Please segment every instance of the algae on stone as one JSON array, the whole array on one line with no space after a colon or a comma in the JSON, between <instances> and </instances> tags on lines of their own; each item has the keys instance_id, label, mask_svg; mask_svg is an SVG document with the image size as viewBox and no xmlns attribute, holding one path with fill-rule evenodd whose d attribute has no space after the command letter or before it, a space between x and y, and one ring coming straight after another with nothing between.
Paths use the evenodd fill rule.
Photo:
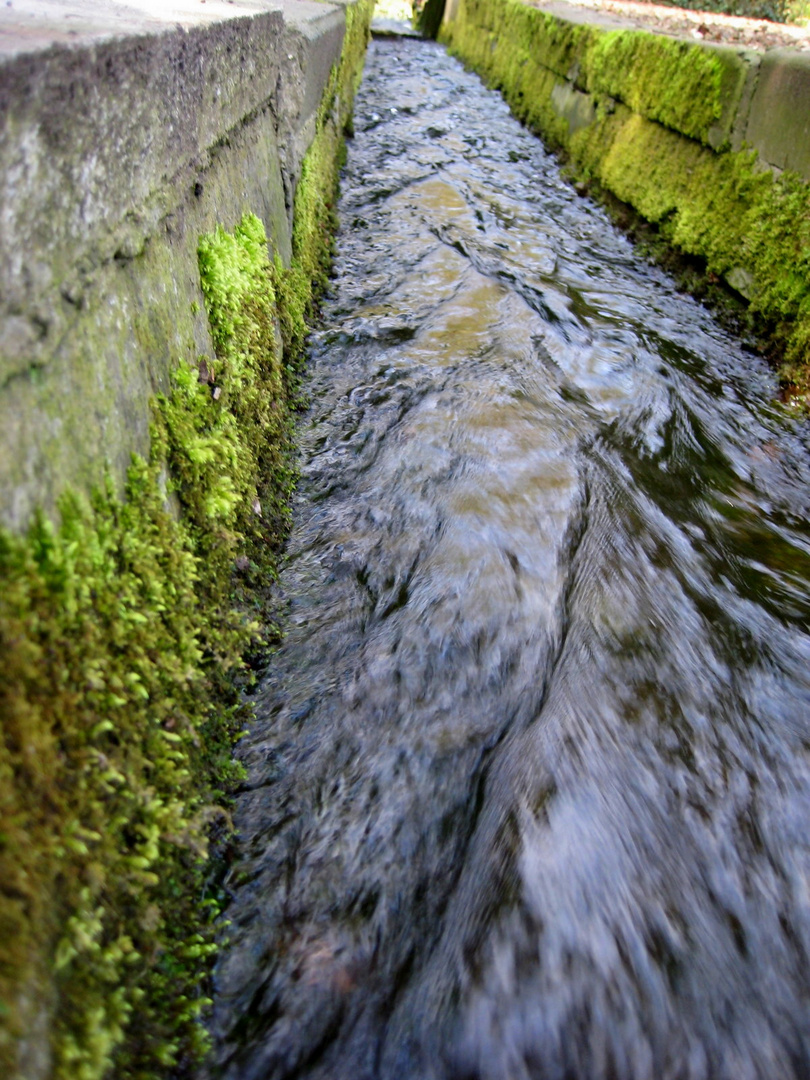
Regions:
<instances>
[{"instance_id":1,"label":"algae on stone","mask_svg":"<svg viewBox=\"0 0 810 1080\"><path fill-rule=\"evenodd\" d=\"M89 500L76 495L63 497L59 528L40 518L25 538L2 536L0 567L8 586L0 600L0 652L8 677L3 685L2 798L7 814L0 859L0 917L9 932L2 970L2 998L13 1019L16 995L32 986L42 993L53 973L53 1070L55 1077L102 1077L114 1063L118 1077L148 1075L200 1056L208 1041L198 1019L207 1005L205 957L213 951L214 902L204 894L204 865L210 823L224 819L217 802L237 772L229 752L247 717L234 677L256 629L230 597L235 555L244 549L259 485L275 486L279 499L290 489L283 463L284 403L268 282L270 268L263 226L248 216L228 241L221 231L201 242L201 270L217 349L215 386L185 365L179 370L172 394L157 405L150 462L134 459L123 500L108 486ZM270 518L262 537L269 564L278 538ZM179 521L166 498L165 476L186 511ZM276 468L256 449L267 435Z\"/></svg>"},{"instance_id":2,"label":"algae on stone","mask_svg":"<svg viewBox=\"0 0 810 1080\"><path fill-rule=\"evenodd\" d=\"M753 151L728 149L736 110L743 98L747 65L732 50L682 42L643 31L607 31L596 26L575 25L517 0L458 0L440 35L454 53L503 93L514 112L554 148L563 151L577 175L596 181L651 222L677 250L704 260L708 272L724 278L750 300L750 310L786 357L783 373L807 391L810 383L810 186L788 170L777 176L760 166Z\"/></svg>"},{"instance_id":3,"label":"algae on stone","mask_svg":"<svg viewBox=\"0 0 810 1080\"><path fill-rule=\"evenodd\" d=\"M180 363L169 391L155 402L148 461L134 456L123 495L102 478L92 498L65 493L58 526L39 516L24 537L0 532L0 658L5 674L0 693L0 1074L7 1077L48 1076L69 1080L156 1078L194 1069L209 1045L204 1025L218 907L206 859L211 830L227 830L226 793L241 773L230 752L250 715L240 690L249 676L243 657L261 631L241 564L263 580L273 577L293 476L290 458L291 406L306 328L329 256L340 147L362 65L372 4L365 0L348 7L342 60L331 75L296 195L293 254L290 269L270 260L263 225L248 213L230 234L219 228L199 240L200 277L216 355Z\"/></svg>"}]
</instances>

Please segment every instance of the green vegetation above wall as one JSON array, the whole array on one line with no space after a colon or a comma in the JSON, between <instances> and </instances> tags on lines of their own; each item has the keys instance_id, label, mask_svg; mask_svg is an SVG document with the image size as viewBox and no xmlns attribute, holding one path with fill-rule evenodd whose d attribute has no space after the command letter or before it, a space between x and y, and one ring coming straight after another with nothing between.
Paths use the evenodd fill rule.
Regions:
<instances>
[{"instance_id":1,"label":"green vegetation above wall","mask_svg":"<svg viewBox=\"0 0 810 1080\"><path fill-rule=\"evenodd\" d=\"M698 11L704 11L786 23L806 19L810 14L810 4L805 0L681 0L642 0L642 2L658 3Z\"/></svg>"}]
</instances>

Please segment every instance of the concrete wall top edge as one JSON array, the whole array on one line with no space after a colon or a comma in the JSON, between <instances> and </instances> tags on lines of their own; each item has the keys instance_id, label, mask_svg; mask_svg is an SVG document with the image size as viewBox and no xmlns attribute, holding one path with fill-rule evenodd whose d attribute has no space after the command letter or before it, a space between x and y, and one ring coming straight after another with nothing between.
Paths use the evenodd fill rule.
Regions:
<instances>
[{"instance_id":1,"label":"concrete wall top edge","mask_svg":"<svg viewBox=\"0 0 810 1080\"><path fill-rule=\"evenodd\" d=\"M77 291L73 280L114 257L132 257L185 197L217 148L254 115L270 108L286 173L291 176L308 144L311 123L330 70L340 54L345 24L343 5L303 0L178 0L161 9L159 0L135 0L105 6L102 15L88 0L15 0L13 8L0 7L0 23L7 32L35 8L50 12L50 20L33 19L39 28L34 49L30 38L16 38L16 52L6 51L0 60L0 242L0 384L19 364L22 318L30 324L22 336L44 363L57 327L61 324L63 302ZM94 27L65 44L51 30L54 13L87 15ZM293 180L286 189L290 208ZM181 15L188 25L171 20Z\"/></svg>"},{"instance_id":2,"label":"concrete wall top edge","mask_svg":"<svg viewBox=\"0 0 810 1080\"><path fill-rule=\"evenodd\" d=\"M12 0L12 6L0 6L0 61L25 53L37 52L58 45L76 47L116 38L205 27L220 22L276 11L292 17L292 9L324 8L313 0L167 0L115 0L102 6L92 0Z\"/></svg>"},{"instance_id":3,"label":"concrete wall top edge","mask_svg":"<svg viewBox=\"0 0 810 1080\"><path fill-rule=\"evenodd\" d=\"M287 24L311 38L318 36L326 26L345 26L344 7L349 6L352 0L285 0L280 0L280 6Z\"/></svg>"},{"instance_id":4,"label":"concrete wall top edge","mask_svg":"<svg viewBox=\"0 0 810 1080\"><path fill-rule=\"evenodd\" d=\"M654 25L641 15L635 15L630 11L622 14L589 5L588 0L519 0L540 11L557 17L574 24L586 24L608 30L615 29L632 29L641 32L673 37L710 48L719 46L739 51L745 50L747 46L729 41L716 41L703 37L697 28L704 22L710 23L719 18L727 19L732 26L738 23L755 24L758 32L776 31L781 38L794 44L785 46L761 45L759 52L810 50L810 28L791 24L774 24L764 20L754 20L733 16L724 16L696 10L682 10L675 12L665 6L662 10L683 18L683 23L677 28L671 28L664 22ZM457 11L457 3L452 0L447 0L445 7L448 20L452 20ZM689 32L688 27L691 22L694 31Z\"/></svg>"},{"instance_id":5,"label":"concrete wall top edge","mask_svg":"<svg viewBox=\"0 0 810 1080\"><path fill-rule=\"evenodd\" d=\"M607 30L639 29L637 23L612 12L579 6L574 3L569 3L564 0L546 0L546 2L533 4L538 10L577 25L591 25Z\"/></svg>"},{"instance_id":6,"label":"concrete wall top edge","mask_svg":"<svg viewBox=\"0 0 810 1080\"><path fill-rule=\"evenodd\" d=\"M211 344L200 304L197 238L219 224L231 230L248 209L262 217L272 249L290 261L293 199L303 157L315 134L316 116L333 66L342 56L347 0L145 0L101 4L87 0L0 0L0 343L0 421L6 453L0 455L0 522L23 528L36 504L51 513L65 484L92 485L106 466L123 477L132 451L144 452L148 440L149 395L167 386L168 374L183 356L210 352Z\"/></svg>"},{"instance_id":7,"label":"concrete wall top edge","mask_svg":"<svg viewBox=\"0 0 810 1080\"><path fill-rule=\"evenodd\" d=\"M230 20L194 29L88 40L69 49L59 45L32 53L20 53L0 66L0 166L4 179L0 200L0 275L4 302L19 310L30 310L35 294L57 291L68 267L81 260L81 253L94 248L93 264L115 255L122 242L117 232L123 222L147 235L179 195L175 178L196 165L204 166L205 153L273 95L279 78L284 20L280 11L266 11L260 16ZM124 241L127 247L141 243L134 237Z\"/></svg>"}]
</instances>

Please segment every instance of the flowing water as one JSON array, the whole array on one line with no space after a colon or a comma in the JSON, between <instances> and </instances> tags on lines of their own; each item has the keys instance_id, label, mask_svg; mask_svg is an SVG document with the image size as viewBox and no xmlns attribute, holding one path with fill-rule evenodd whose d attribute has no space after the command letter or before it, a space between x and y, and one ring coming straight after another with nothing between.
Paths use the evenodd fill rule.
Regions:
<instances>
[{"instance_id":1,"label":"flowing water","mask_svg":"<svg viewBox=\"0 0 810 1080\"><path fill-rule=\"evenodd\" d=\"M774 377L660 272L643 263L602 213L562 183L556 163L499 100L433 43L397 40L372 43L343 181L336 279L312 352L311 408L301 425L302 473L284 588L288 635L258 696L259 721L240 749L249 774L235 809L242 845L231 875L231 944L219 969L216 1032L220 1073L229 1080L523 1080L747 1080L810 1076L810 471L803 427L773 402Z\"/></svg>"}]
</instances>

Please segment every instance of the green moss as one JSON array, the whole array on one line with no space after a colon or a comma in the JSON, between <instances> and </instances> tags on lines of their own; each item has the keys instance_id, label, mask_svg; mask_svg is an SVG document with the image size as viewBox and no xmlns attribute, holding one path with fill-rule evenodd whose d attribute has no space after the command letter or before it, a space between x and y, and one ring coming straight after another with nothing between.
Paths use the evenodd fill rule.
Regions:
<instances>
[{"instance_id":1,"label":"green moss","mask_svg":"<svg viewBox=\"0 0 810 1080\"><path fill-rule=\"evenodd\" d=\"M295 193L291 267L286 271L277 259L274 278L282 313L281 326L289 375L294 379L302 358L308 320L314 313L317 298L327 285L332 255L333 236L337 223L335 208L340 168L343 162L344 137L350 129L354 97L362 75L363 62L369 38L373 0L361 0L346 9L346 30L340 64L332 70L317 116L315 137L305 157Z\"/></svg>"},{"instance_id":2,"label":"green moss","mask_svg":"<svg viewBox=\"0 0 810 1080\"><path fill-rule=\"evenodd\" d=\"M203 572L183 529L165 509L157 463L134 462L123 503L109 489L88 500L64 498L60 528L39 519L24 540L4 535L0 544L0 571L9 585L0 602L0 651L8 677L2 692L3 737L0 752L5 823L0 865L2 922L13 933L3 938L2 996L11 1016L30 1026L49 997L30 1001L20 1017L17 996L24 988L47 986L54 971L53 1076L90 1078L105 1074L136 1007L155 1047L177 1046L173 1059L198 1050L201 1036L196 1020L204 971L181 963L192 929L211 942L210 911L201 901L199 861L206 849L207 806L225 762L215 750L230 744L239 721L236 695L211 695L211 681L238 661L241 635L207 617L195 595ZM149 1042L118 1056L119 1076L147 1075L154 1064ZM213 748L202 741L209 731L214 735Z\"/></svg>"},{"instance_id":3,"label":"green moss","mask_svg":"<svg viewBox=\"0 0 810 1080\"><path fill-rule=\"evenodd\" d=\"M567 156L576 175L593 179L658 227L660 234L679 251L705 261L708 274L723 277L745 291L758 329L766 331L786 361L785 375L807 390L810 359L810 188L797 175L758 170L753 151L729 152L726 139L746 76L743 64L728 50L712 50L637 31L618 33L572 25L515 0L461 0L454 20L443 27L442 36L452 50L502 92L516 114ZM574 124L572 83L590 93L579 100Z\"/></svg>"},{"instance_id":4,"label":"green moss","mask_svg":"<svg viewBox=\"0 0 810 1080\"><path fill-rule=\"evenodd\" d=\"M238 692L244 652L256 634L255 625L233 598L234 559L247 550L272 574L292 474L284 461L288 424L266 240L260 221L248 215L231 236L220 230L200 242L200 270L217 358L179 369L171 395L158 403L151 461L133 461L124 501L108 488L91 499L63 498L59 529L40 519L24 539L4 535L0 541L0 571L8 585L0 602L0 652L5 670L0 775L5 824L0 852L0 917L10 949L0 967L2 998L20 1037L31 1020L14 1007L21 987L45 986L55 971L54 1076L94 1080L114 1066L118 1077L151 1076L202 1054L207 1040L199 1019L206 1006L207 957L213 950L213 905L204 897L204 861L211 824L224 820L218 803L236 772L229 752L247 717ZM163 479L166 475L185 512L180 521L169 510Z\"/></svg>"},{"instance_id":5,"label":"green moss","mask_svg":"<svg viewBox=\"0 0 810 1080\"><path fill-rule=\"evenodd\" d=\"M184 517L193 533L196 548L219 578L227 581L237 550L248 540L278 540L286 523L286 502L292 480L287 462L289 443L289 412L285 386L277 301L264 228L258 219L248 214L230 235L220 228L199 241L199 262L202 288L215 347L215 359L201 358L197 365L183 364L175 374L172 395L159 401L165 443Z\"/></svg>"},{"instance_id":6,"label":"green moss","mask_svg":"<svg viewBox=\"0 0 810 1080\"><path fill-rule=\"evenodd\" d=\"M194 1071L209 1045L204 1024L217 904L208 893L210 835L229 827L223 801L240 771L231 758L232 745L249 717L241 691L250 674L244 662L269 620L263 598L288 521L287 502L293 479L290 457L290 404L309 317L326 280L341 142L362 65L372 4L349 6L342 61L330 79L296 195L292 267L270 262L263 225L248 214L231 234L219 229L200 239L198 265L216 356L180 364L169 393L156 401L149 460L133 459L123 497L108 484L90 499L68 494L61 499L58 527L39 517L24 538L0 532L0 661L3 667L0 706L0 1075L12 1077L41 1072L63 1080L142 1079Z\"/></svg>"},{"instance_id":7,"label":"green moss","mask_svg":"<svg viewBox=\"0 0 810 1080\"><path fill-rule=\"evenodd\" d=\"M618 99L637 113L704 143L708 143L708 133L722 118L725 69L720 54L689 43L640 31L626 30L601 33L594 38L584 64L587 75L586 90Z\"/></svg>"},{"instance_id":8,"label":"green moss","mask_svg":"<svg viewBox=\"0 0 810 1080\"><path fill-rule=\"evenodd\" d=\"M717 154L621 108L602 113L590 130L575 133L568 146L573 162L658 227L660 232L677 250L704 259L708 273L734 281L740 272L749 283L746 292L759 329L769 335L790 366L789 378L805 387L807 377L799 373L810 361L808 346L810 310L810 189L800 178L786 172L778 177L757 169L755 156L751 151Z\"/></svg>"},{"instance_id":9,"label":"green moss","mask_svg":"<svg viewBox=\"0 0 810 1080\"><path fill-rule=\"evenodd\" d=\"M579 89L621 101L638 113L706 144L717 144L728 137L731 115L742 92L747 68L732 49L712 48L638 30L607 31L594 26L570 23L517 0L463 0L453 21L442 31L442 39L492 85L507 91L518 112L521 102L534 95L538 78L548 79L548 72L570 81Z\"/></svg>"}]
</instances>

